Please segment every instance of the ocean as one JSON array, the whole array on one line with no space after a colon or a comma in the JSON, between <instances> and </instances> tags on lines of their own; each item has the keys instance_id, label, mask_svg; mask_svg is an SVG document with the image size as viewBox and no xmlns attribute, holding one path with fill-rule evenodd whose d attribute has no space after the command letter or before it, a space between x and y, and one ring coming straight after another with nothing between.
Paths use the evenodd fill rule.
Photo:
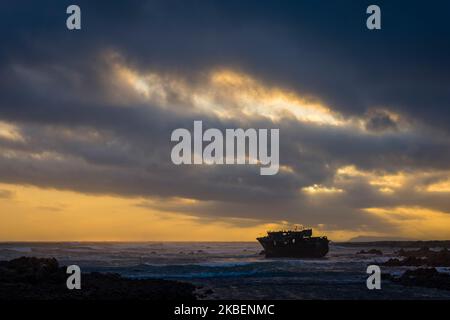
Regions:
<instances>
[{"instance_id":1,"label":"ocean","mask_svg":"<svg viewBox=\"0 0 450 320\"><path fill-rule=\"evenodd\" d=\"M71 243L0 243L0 260L9 260L23 256L46 257L54 257L63 265L75 264L80 266L83 272L113 272L129 278L155 278L176 280L190 282L200 287L200 292L207 293L206 299L450 299L450 291L426 288L401 286L385 280L381 282L381 290L368 290L366 284L367 275L366 270L368 265L381 263L395 255L396 248L377 248L383 251L383 256L359 255L357 251L375 248L349 247L334 244L330 244L330 251L324 259L268 259L260 254L261 248L257 242L184 242L106 243L69 242ZM381 267L382 273L400 274L409 267ZM440 268L439 271L450 272L449 268Z\"/></svg>"}]
</instances>

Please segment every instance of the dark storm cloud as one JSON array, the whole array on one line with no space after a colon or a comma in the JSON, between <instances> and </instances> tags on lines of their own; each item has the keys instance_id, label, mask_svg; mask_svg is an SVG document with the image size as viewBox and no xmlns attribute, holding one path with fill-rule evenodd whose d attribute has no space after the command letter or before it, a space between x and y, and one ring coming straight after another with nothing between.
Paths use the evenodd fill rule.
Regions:
<instances>
[{"instance_id":1,"label":"dark storm cloud","mask_svg":"<svg viewBox=\"0 0 450 320\"><path fill-rule=\"evenodd\" d=\"M361 114L373 105L388 106L406 113L417 114L422 120L447 130L450 114L447 107L450 101L450 67L448 62L450 29L446 23L450 5L447 1L434 1L425 7L420 1L379 1L382 11L383 30L370 33L365 27L367 1L322 2L318 4L307 1L270 1L262 4L258 1L217 1L209 2L187 1L131 1L127 2L79 1L83 16L83 30L69 33L64 27L66 2L40 1L39 6L2 2L2 37L4 41L2 60L9 62L16 59L50 64L55 61L76 67L85 60L92 61L94 53L108 46L125 53L130 60L144 68L164 68L190 73L218 65L227 65L243 69L274 82L289 86L301 92L317 95L334 107L345 112Z\"/></svg>"},{"instance_id":2,"label":"dark storm cloud","mask_svg":"<svg viewBox=\"0 0 450 320\"><path fill-rule=\"evenodd\" d=\"M445 1L435 1L424 7L420 1L378 1L382 8L383 30L370 33L365 27L367 1L323 2L319 4L306 1L269 1L262 4L258 1L199 2L195 1L131 1L127 2L79 1L83 16L83 30L69 33L65 28L65 9L69 2L40 1L39 5L25 5L6 1L2 3L1 34L3 41L1 56L4 63L16 61L80 68L95 61L95 53L105 48L113 48L126 54L129 60L143 68L169 69L192 74L219 65L238 67L277 84L283 84L302 92L320 97L333 107L344 112L362 114L371 106L386 106L405 113L416 115L423 121L446 130L450 117L447 107L450 101L450 66L447 58L450 54L450 44L446 40L450 35L450 29L446 23L446 15L450 10L450 4Z\"/></svg>"},{"instance_id":3,"label":"dark storm cloud","mask_svg":"<svg viewBox=\"0 0 450 320\"><path fill-rule=\"evenodd\" d=\"M371 131L380 132L394 130L395 132L398 128L396 121L387 113L378 111L379 112L374 112L370 114L365 124L366 129Z\"/></svg>"},{"instance_id":4,"label":"dark storm cloud","mask_svg":"<svg viewBox=\"0 0 450 320\"><path fill-rule=\"evenodd\" d=\"M378 1L382 9L382 31L369 32L365 27L367 1L306 2L296 1L123 1L77 1L82 10L82 31L69 32L65 27L67 1L45 1L22 3L4 0L0 5L0 35L2 42L0 53L0 120L16 124L24 138L23 142L0 138L0 181L69 189L89 193L103 193L145 197L183 197L203 200L200 205L176 210L209 217L222 216L296 220L311 224L321 222L342 227L354 227L373 222L373 217L360 214L362 208L423 205L450 213L450 205L443 195L424 195L408 185L393 196L385 196L364 179L345 186L346 193L326 196L319 204L301 192L302 188L315 184L333 185L337 168L351 164L368 171L449 170L450 72L450 29L445 18L450 9L448 2L438 1L426 7L420 2ZM346 117L360 117L369 132L363 133L344 127L322 126L285 119L275 124L263 119L224 120L180 108L163 109L137 102L123 107L115 97L108 82L108 66L102 58L107 51L119 52L124 63L143 72L147 70L180 74L196 83L205 71L218 67L227 67L251 74L266 84L287 88L303 95L316 97ZM257 168L247 167L176 167L170 161L170 132L177 127L192 128L192 120L204 119L205 126L223 129L239 127L244 123L249 127L262 128L280 127L280 162L294 170L269 177L259 176ZM388 113L374 110L392 110L411 123L415 130L401 131L401 125ZM160 210L173 209L161 200Z\"/></svg>"}]
</instances>

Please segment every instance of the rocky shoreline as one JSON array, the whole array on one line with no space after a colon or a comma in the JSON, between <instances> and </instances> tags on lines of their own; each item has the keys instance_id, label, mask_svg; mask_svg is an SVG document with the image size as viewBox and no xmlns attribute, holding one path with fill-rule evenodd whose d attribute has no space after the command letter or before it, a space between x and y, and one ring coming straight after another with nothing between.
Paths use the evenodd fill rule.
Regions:
<instances>
[{"instance_id":1,"label":"rocky shoreline","mask_svg":"<svg viewBox=\"0 0 450 320\"><path fill-rule=\"evenodd\" d=\"M205 298L212 297L213 292L205 287L201 288L193 284L170 280L152 279L133 279L125 278L116 273L82 273L81 290L68 290L65 282L69 276L66 272L66 266L60 266L56 259L49 258L22 257L8 261L0 261L0 301L23 300L169 300L190 301ZM436 267L450 267L450 251L446 249L434 250L425 247L417 250L407 250L401 249L393 254L389 253L390 259L380 265L384 266L382 277L390 282L401 285L450 290L450 274L446 272L440 272ZM382 256L383 252L377 249L357 251L356 255ZM415 267L404 271L400 276L389 274L389 267Z\"/></svg>"},{"instance_id":2,"label":"rocky shoreline","mask_svg":"<svg viewBox=\"0 0 450 320\"><path fill-rule=\"evenodd\" d=\"M415 250L408 250L401 249L395 253L400 258L391 258L382 264L380 265L387 267L419 267L416 269L406 270L401 276L394 276L388 273L383 273L382 278L391 281L395 283L407 286L413 286L450 290L450 273L439 272L435 267L450 267L450 252L447 248L443 248L439 251L433 250L427 247L423 247ZM381 251L374 249L366 251L362 250L356 254L371 254L382 255Z\"/></svg>"},{"instance_id":3,"label":"rocky shoreline","mask_svg":"<svg viewBox=\"0 0 450 320\"><path fill-rule=\"evenodd\" d=\"M383 278L391 281L394 283L400 284L406 286L416 286L420 287L433 288L445 290L450 290L450 274L446 273L439 272L434 268L417 268L419 269L405 271L401 276L395 277L389 274L384 274Z\"/></svg>"},{"instance_id":4,"label":"rocky shoreline","mask_svg":"<svg viewBox=\"0 0 450 320\"><path fill-rule=\"evenodd\" d=\"M417 266L440 267L450 267L450 251L446 248L439 251L430 250L428 247L424 247L417 250L406 251L402 249L396 253L399 256L404 258L402 260L395 258L390 259L383 264L385 266Z\"/></svg>"},{"instance_id":5,"label":"rocky shoreline","mask_svg":"<svg viewBox=\"0 0 450 320\"><path fill-rule=\"evenodd\" d=\"M197 299L195 292L197 287L191 284L176 281L153 279L128 279L114 273L82 273L82 286L80 290L67 290L66 281L68 277L65 266L60 266L57 260L53 258L22 257L8 261L0 261L0 300L176 300L191 301Z\"/></svg>"}]
</instances>

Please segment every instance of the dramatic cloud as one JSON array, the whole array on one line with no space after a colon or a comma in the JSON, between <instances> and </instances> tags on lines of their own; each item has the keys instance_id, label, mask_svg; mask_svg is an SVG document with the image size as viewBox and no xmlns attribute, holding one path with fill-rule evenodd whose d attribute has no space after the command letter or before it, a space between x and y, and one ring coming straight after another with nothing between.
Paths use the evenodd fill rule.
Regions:
<instances>
[{"instance_id":1,"label":"dramatic cloud","mask_svg":"<svg viewBox=\"0 0 450 320\"><path fill-rule=\"evenodd\" d=\"M136 208L200 218L203 224L220 219L230 224L304 223L326 232L345 232L352 234L407 236L416 222L424 225L410 237L428 237L435 231L440 239L450 235L442 225L450 223L450 111L450 43L441 40L450 36L444 13L450 10L447 2L439 2L440 10L409 3L407 11L401 3L380 2L383 12L383 30L372 33L365 28L365 2L342 4L299 2L220 1L204 3L180 1L132 1L121 3L98 3L79 1L82 12L82 31L68 31L65 27L67 1L43 1L29 7L6 1L1 4L0 34L2 39L0 54L0 183L73 191L93 195L106 195L134 199ZM280 128L280 172L274 176L260 176L258 167L249 166L175 166L170 159L170 133L177 128L192 129L193 120L202 120L205 128ZM62 213L64 207L45 205L40 208ZM12 201L9 191L0 191L0 198Z\"/></svg>"}]
</instances>

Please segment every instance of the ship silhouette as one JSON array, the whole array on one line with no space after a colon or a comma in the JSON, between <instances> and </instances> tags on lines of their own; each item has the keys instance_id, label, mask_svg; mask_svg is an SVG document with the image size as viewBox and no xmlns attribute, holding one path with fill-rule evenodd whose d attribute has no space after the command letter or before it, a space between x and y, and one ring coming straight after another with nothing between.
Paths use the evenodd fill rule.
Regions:
<instances>
[{"instance_id":1,"label":"ship silhouette","mask_svg":"<svg viewBox=\"0 0 450 320\"><path fill-rule=\"evenodd\" d=\"M325 237L312 237L312 229L306 229L296 230L268 231L266 236L257 238L264 249L264 253L266 257L281 257L304 258L317 258L325 256L329 250L329 240Z\"/></svg>"}]
</instances>

